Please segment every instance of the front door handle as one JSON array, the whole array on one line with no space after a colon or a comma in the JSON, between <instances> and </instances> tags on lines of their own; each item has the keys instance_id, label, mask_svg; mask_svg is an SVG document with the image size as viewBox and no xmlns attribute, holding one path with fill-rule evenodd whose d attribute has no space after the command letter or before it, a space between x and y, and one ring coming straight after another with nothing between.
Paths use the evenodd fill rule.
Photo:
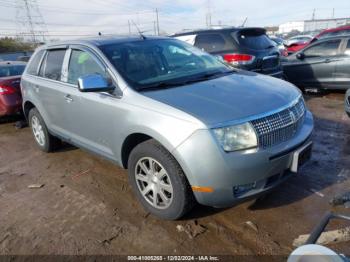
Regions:
<instances>
[{"instance_id":1,"label":"front door handle","mask_svg":"<svg viewBox=\"0 0 350 262\"><path fill-rule=\"evenodd\" d=\"M68 95L65 95L64 99L65 97L65 99L68 103L73 102L73 97L72 99L71 95L67 94Z\"/></svg>"}]
</instances>

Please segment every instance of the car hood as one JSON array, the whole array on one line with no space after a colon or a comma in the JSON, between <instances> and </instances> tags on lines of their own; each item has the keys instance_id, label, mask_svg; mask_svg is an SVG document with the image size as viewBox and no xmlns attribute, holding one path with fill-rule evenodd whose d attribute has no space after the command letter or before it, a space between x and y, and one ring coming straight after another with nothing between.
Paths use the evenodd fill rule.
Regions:
<instances>
[{"instance_id":1,"label":"car hood","mask_svg":"<svg viewBox=\"0 0 350 262\"><path fill-rule=\"evenodd\" d=\"M212 126L226 122L239 120L270 112L286 106L300 96L300 91L291 84L275 78L249 72L242 71L230 75L179 87L153 91L144 91L143 95L183 111L195 117L200 120L208 126Z\"/></svg>"}]
</instances>

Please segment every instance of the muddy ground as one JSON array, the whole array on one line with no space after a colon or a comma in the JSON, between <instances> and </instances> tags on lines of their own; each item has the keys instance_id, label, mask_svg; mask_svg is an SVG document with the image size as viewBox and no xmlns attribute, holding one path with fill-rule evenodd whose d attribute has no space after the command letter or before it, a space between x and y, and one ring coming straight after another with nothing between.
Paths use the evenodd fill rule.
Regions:
<instances>
[{"instance_id":1,"label":"muddy ground","mask_svg":"<svg viewBox=\"0 0 350 262\"><path fill-rule=\"evenodd\" d=\"M315 115L314 150L312 160L304 166L300 174L294 176L264 198L257 201L251 201L229 209L216 209L199 206L181 221L161 221L145 212L135 199L128 185L126 171L119 168L108 162L67 144L60 151L49 154L42 153L36 148L29 128L15 130L13 121L2 120L0 127L0 254L125 254L164 254L168 255L201 254L276 254L287 255L293 250L292 241L301 234L309 233L326 211L331 210L350 215L350 209L341 206L336 208L331 207L327 202L337 193L350 190L350 121L343 111L343 93L334 93L323 96L306 96L308 106ZM334 249L350 255L350 243L329 245ZM32 184L44 184L43 188L33 189L27 188ZM340 223L331 223L330 229L345 226ZM255 226L249 227L244 223L250 220Z\"/></svg>"}]
</instances>

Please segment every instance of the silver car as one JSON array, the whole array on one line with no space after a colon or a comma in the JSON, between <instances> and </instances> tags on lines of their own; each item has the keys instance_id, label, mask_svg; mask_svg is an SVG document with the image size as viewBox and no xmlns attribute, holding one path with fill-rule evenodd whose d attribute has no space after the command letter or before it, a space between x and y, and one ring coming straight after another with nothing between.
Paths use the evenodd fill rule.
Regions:
<instances>
[{"instance_id":1,"label":"silver car","mask_svg":"<svg viewBox=\"0 0 350 262\"><path fill-rule=\"evenodd\" d=\"M137 197L146 210L163 219L178 219L191 209L195 203L217 207L227 207L268 191L293 174L310 156L312 144L310 138L313 128L313 117L306 107L300 91L292 85L284 81L250 72L234 70L207 53L176 39L147 37L125 37L121 38L102 38L53 44L40 47L32 57L22 79L23 107L38 147L46 153L54 150L58 140L63 140L108 159L128 170L130 183Z\"/></svg>"},{"instance_id":2,"label":"silver car","mask_svg":"<svg viewBox=\"0 0 350 262\"><path fill-rule=\"evenodd\" d=\"M345 104L344 102L345 106L345 111L350 118L350 89L348 89L345 96Z\"/></svg>"}]
</instances>

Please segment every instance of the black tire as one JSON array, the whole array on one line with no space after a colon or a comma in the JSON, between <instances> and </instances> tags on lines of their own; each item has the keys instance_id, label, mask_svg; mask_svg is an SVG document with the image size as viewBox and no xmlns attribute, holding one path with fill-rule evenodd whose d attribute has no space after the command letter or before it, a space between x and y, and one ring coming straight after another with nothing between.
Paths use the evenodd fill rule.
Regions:
<instances>
[{"instance_id":1,"label":"black tire","mask_svg":"<svg viewBox=\"0 0 350 262\"><path fill-rule=\"evenodd\" d=\"M29 113L28 115L28 119L29 125L32 131L32 132L35 142L39 149L43 151L48 153L53 151L56 149L60 142L60 140L50 134L44 121L42 117L36 108L32 108ZM42 127L42 130L44 135L43 144L39 144L39 143L35 137L33 128L32 123L34 116L37 119Z\"/></svg>"},{"instance_id":2,"label":"black tire","mask_svg":"<svg viewBox=\"0 0 350 262\"><path fill-rule=\"evenodd\" d=\"M195 201L192 190L181 167L172 155L161 145L156 140L150 139L136 146L132 151L129 157L128 164L129 181L138 199L146 210L152 214L162 219L169 220L175 220L180 218L192 209L195 203ZM149 157L154 159L162 165L166 171L173 187L172 202L167 208L161 209L154 207L149 203L147 201L141 193L135 177L135 171L138 161L145 157Z\"/></svg>"}]
</instances>

